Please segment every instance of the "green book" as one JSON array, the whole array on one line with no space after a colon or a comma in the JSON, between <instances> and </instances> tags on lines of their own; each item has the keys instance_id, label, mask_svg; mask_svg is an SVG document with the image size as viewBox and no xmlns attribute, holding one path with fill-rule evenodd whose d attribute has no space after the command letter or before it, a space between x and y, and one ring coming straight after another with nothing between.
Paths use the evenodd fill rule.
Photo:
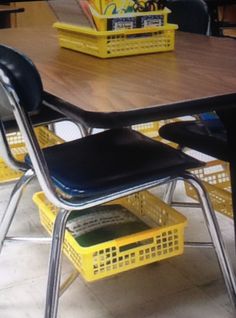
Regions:
<instances>
[{"instance_id":1,"label":"green book","mask_svg":"<svg viewBox=\"0 0 236 318\"><path fill-rule=\"evenodd\" d=\"M128 235L140 232L151 228L141 220L134 215L127 209L120 205L105 205L97 207L88 209L83 211L72 213L67 223L67 228L75 238L79 245L83 247L88 247Z\"/></svg>"}]
</instances>

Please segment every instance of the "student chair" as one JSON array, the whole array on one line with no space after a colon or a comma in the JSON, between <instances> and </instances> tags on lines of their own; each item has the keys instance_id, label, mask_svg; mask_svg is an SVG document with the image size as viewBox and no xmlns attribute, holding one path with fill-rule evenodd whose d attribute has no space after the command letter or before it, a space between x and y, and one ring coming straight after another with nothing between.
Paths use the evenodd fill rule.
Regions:
<instances>
[{"instance_id":1,"label":"student chair","mask_svg":"<svg viewBox=\"0 0 236 318\"><path fill-rule=\"evenodd\" d=\"M45 105L45 107L42 107L39 111L30 113L30 118L32 123L34 127L39 126L51 126L55 123L61 121L67 120L63 114L56 110L54 110ZM18 131L18 127L16 122L11 112L10 113L6 108L3 113L2 120L2 127L6 133L12 133ZM10 59L14 60L15 53L10 49L4 46L0 46L0 50L1 64L4 64L6 60ZM7 161L8 165L17 170L21 164L16 162L11 154L10 148L6 150L9 152L9 156L4 156ZM42 96L41 100L42 104L45 104L45 97L46 93L42 91ZM2 98L2 103L4 103L3 96ZM8 159L10 155L10 160ZM54 105L55 107L55 102Z\"/></svg>"},{"instance_id":2,"label":"student chair","mask_svg":"<svg viewBox=\"0 0 236 318\"><path fill-rule=\"evenodd\" d=\"M206 113L199 116L197 121L192 121L173 123L165 125L160 129L159 134L164 138L172 141L180 145L186 146L203 152L207 151L208 154L217 157L220 149L224 150L218 155L223 156L227 155L225 140L225 134L220 134L220 122L214 115L214 120L208 121L202 120L202 118L206 117ZM208 8L204 0L167 0L166 4L168 8L170 8L172 12L170 15L170 22L178 24L181 31L200 34L207 34L209 19Z\"/></svg>"},{"instance_id":3,"label":"student chair","mask_svg":"<svg viewBox=\"0 0 236 318\"><path fill-rule=\"evenodd\" d=\"M224 161L229 161L229 150L227 142L227 136L226 131L222 122L219 117L215 117L213 120L209 119L203 119L200 115L200 119L167 124L160 128L159 133L164 139L170 140L178 144L182 148L187 147Z\"/></svg>"},{"instance_id":4,"label":"student chair","mask_svg":"<svg viewBox=\"0 0 236 318\"><path fill-rule=\"evenodd\" d=\"M187 147L204 153L222 160L227 161L229 157L225 131L219 118L213 113L204 113L194 117L198 120L177 122L164 125L159 131L160 137L178 144L182 150L185 147ZM208 31L209 19L208 7L204 0L167 0L167 5L172 11L170 17L170 21L179 25L179 29L182 31L207 35ZM167 193L166 201L170 204L172 200L171 193L174 192L167 188ZM174 184L170 185L173 191L175 186Z\"/></svg>"},{"instance_id":5,"label":"student chair","mask_svg":"<svg viewBox=\"0 0 236 318\"><path fill-rule=\"evenodd\" d=\"M45 106L42 103L42 85L40 76L32 62L24 55L12 49L13 54L0 63L0 119L2 120L5 111L12 112L26 143L28 153L22 166L25 172L13 190L11 198L0 225L0 246L2 246L14 216L23 188L35 175L48 200L60 209L55 221L51 246L45 313L45 318L57 318L59 294L61 253L67 217L76 210L82 210L99 205L130 194L178 179L183 179L189 182L197 189L208 228L226 284L231 301L236 305L236 289L234 275L229 259L227 255L216 218L204 188L196 177L186 172L186 169L190 169L200 165L199 161L179 151L161 143L148 138L139 133L127 128L115 128L76 140L44 149L40 149L28 114ZM0 135L6 148L7 143L3 126L1 124Z\"/></svg>"},{"instance_id":6,"label":"student chair","mask_svg":"<svg viewBox=\"0 0 236 318\"><path fill-rule=\"evenodd\" d=\"M183 151L186 147L226 162L233 163L235 162L234 140L228 140L228 135L225 128L226 126L228 131L231 131L235 125L234 120L236 112L235 108L228 105L225 110L219 111L215 114L213 112L213 119L202 119L202 115L200 120L188 121L184 121L177 123L166 124L159 129L160 136L165 139L173 142L179 145L179 149ZM176 186L176 182L169 184L166 190L164 197L165 202L171 205L175 204L173 198L174 190ZM232 187L232 200L235 201L234 184ZM233 181L234 179L234 171L230 165L230 171ZM192 207L196 203L184 203L184 206ZM179 202L177 206L182 206ZM231 132L229 135L234 136ZM211 118L212 114L210 114Z\"/></svg>"},{"instance_id":7,"label":"student chair","mask_svg":"<svg viewBox=\"0 0 236 318\"><path fill-rule=\"evenodd\" d=\"M235 5L235 0L205 0L206 3L208 7L208 9L210 16L211 30L211 34L214 36L224 36L224 29L227 28L235 28L236 26L236 25L233 21L232 23L224 20L224 11L228 8ZM219 7L221 7L223 12L220 14L219 9Z\"/></svg>"},{"instance_id":8,"label":"student chair","mask_svg":"<svg viewBox=\"0 0 236 318\"><path fill-rule=\"evenodd\" d=\"M215 113L204 114L204 113L197 116L197 120L172 123L164 125L159 131L160 136L164 138L180 145L180 147L188 147L225 161L229 161L229 155L226 132L220 119ZM179 29L182 31L201 34L207 34L209 19L208 7L205 1L201 0L167 0L166 4L172 11L170 17L170 21L179 25ZM219 113L217 114L221 117L224 115Z\"/></svg>"},{"instance_id":9,"label":"student chair","mask_svg":"<svg viewBox=\"0 0 236 318\"><path fill-rule=\"evenodd\" d=\"M33 125L35 126L42 125L47 125L51 123L54 123L63 119L65 119L65 116L56 110L54 110L48 107L42 107L39 111L35 111L30 113L30 117ZM14 131L18 129L18 127L14 118L11 113L6 108L3 113L3 119L2 119L6 132L10 132ZM9 50L6 46L0 45L0 50L1 64L5 64L10 59L14 60L14 57L16 53L9 48ZM41 102L44 104L45 102L46 92L42 91L40 98L41 98ZM33 94L33 92L30 93Z\"/></svg>"},{"instance_id":10,"label":"student chair","mask_svg":"<svg viewBox=\"0 0 236 318\"><path fill-rule=\"evenodd\" d=\"M57 107L57 100L55 99L49 105L47 102L47 98L48 94L44 91L42 91L41 102L44 105L39 110L35 111L29 113L30 119L34 127L41 126L41 127L46 126L51 130L54 130L56 123L63 121L72 121L59 111L59 107ZM14 153L18 153L18 149L14 147L17 146L17 142L19 143L19 147L21 147L21 138L18 134L19 129L14 117L11 112L6 109L3 113L2 120L2 129L4 129L5 133L9 135L12 142L14 143L13 150ZM13 60L16 53L9 48L0 45L0 51L1 63L3 64L11 58ZM10 154L8 156L4 155L6 164L10 167L15 171L19 170L19 169L22 164L16 162L11 150L9 146L9 148L5 150ZM1 183L7 182L16 179L18 174L10 171L11 170L7 170L1 173ZM83 123L79 124L79 120L77 117L76 125L82 137L87 134L87 130L83 128ZM45 144L47 134L46 130L38 130L43 132L40 138ZM2 148L4 151L4 146ZM1 101L4 103L4 100ZM4 172L6 175L4 176Z\"/></svg>"},{"instance_id":11,"label":"student chair","mask_svg":"<svg viewBox=\"0 0 236 318\"><path fill-rule=\"evenodd\" d=\"M171 11L168 18L168 22L178 24L180 31L194 33L202 34L206 34L208 29L209 22L209 18L208 9L206 3L202 0L166 0L166 5Z\"/></svg>"}]
</instances>

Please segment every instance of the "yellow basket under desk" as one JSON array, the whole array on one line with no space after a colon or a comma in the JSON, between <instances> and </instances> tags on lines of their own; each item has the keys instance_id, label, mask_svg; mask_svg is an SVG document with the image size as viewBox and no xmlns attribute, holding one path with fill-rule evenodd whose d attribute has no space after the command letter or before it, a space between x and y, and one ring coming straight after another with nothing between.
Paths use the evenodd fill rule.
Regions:
<instances>
[{"instance_id":1,"label":"yellow basket under desk","mask_svg":"<svg viewBox=\"0 0 236 318\"><path fill-rule=\"evenodd\" d=\"M168 51L174 50L175 34L175 30L177 29L177 25L172 24L168 24L162 27L139 28L133 29L113 31L97 31L93 29L58 22L53 25L58 31L59 44L62 47L70 49L102 58L107 58L132 55Z\"/></svg>"},{"instance_id":2,"label":"yellow basket under desk","mask_svg":"<svg viewBox=\"0 0 236 318\"><path fill-rule=\"evenodd\" d=\"M138 124L132 126L132 129L136 130L150 138L157 140L172 146L176 148L177 146L178 145L174 143L162 138L159 134L159 129L164 125L171 122L176 122L181 120L177 118L174 119L164 120L150 122Z\"/></svg>"},{"instance_id":3,"label":"yellow basket under desk","mask_svg":"<svg viewBox=\"0 0 236 318\"><path fill-rule=\"evenodd\" d=\"M163 124L163 121L153 121L155 122L151 122L139 124L133 125L132 128L133 129L140 132L141 133L151 138L157 138L159 137L159 133L158 132L160 128Z\"/></svg>"},{"instance_id":4,"label":"yellow basket under desk","mask_svg":"<svg viewBox=\"0 0 236 318\"><path fill-rule=\"evenodd\" d=\"M88 247L84 247L80 246L70 232L66 230L63 250L75 267L87 281L94 281L112 275L171 257L179 255L183 253L184 234L184 228L186 224L186 218L175 210L147 191L145 191L114 201L109 204L119 204L127 209L141 219L147 217L156 224L156 227L137 233L126 236ZM41 222L45 229L51 234L58 209L47 200L43 192L39 192L33 196L33 200L39 208Z\"/></svg>"},{"instance_id":5,"label":"yellow basket under desk","mask_svg":"<svg viewBox=\"0 0 236 318\"><path fill-rule=\"evenodd\" d=\"M203 182L209 194L212 203L215 210L229 217L233 218L233 214L231 192L230 175L229 168L229 164L225 162L217 160L213 160L215 161L208 162L205 166L191 170L191 172L200 178ZM187 195L193 199L198 200L197 195L195 191L189 184L185 183L185 187Z\"/></svg>"},{"instance_id":6,"label":"yellow basket under desk","mask_svg":"<svg viewBox=\"0 0 236 318\"><path fill-rule=\"evenodd\" d=\"M20 132L15 132L7 134L7 139L11 149L13 155L18 161L23 161L25 156L27 152L26 147ZM39 143L42 148L51 146L62 143L64 141L56 135L45 127L41 126L34 129ZM12 169L6 164L2 158L0 158L0 183L3 183L17 180L21 177L22 173L16 170Z\"/></svg>"}]
</instances>

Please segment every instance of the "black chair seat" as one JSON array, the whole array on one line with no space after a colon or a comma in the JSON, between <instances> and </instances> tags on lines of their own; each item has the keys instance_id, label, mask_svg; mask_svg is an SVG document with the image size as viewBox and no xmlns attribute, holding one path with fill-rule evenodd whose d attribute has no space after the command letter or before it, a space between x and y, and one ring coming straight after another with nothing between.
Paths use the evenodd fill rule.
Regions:
<instances>
[{"instance_id":1,"label":"black chair seat","mask_svg":"<svg viewBox=\"0 0 236 318\"><path fill-rule=\"evenodd\" d=\"M160 136L166 139L176 143L180 145L199 151L224 161L229 161L229 152L227 144L227 139L226 132L219 126L215 126L215 129L213 126L207 127L207 124L196 121L183 121L185 122L180 122L168 124L160 128L159 132ZM208 124L211 125L211 123Z\"/></svg>"},{"instance_id":2,"label":"black chair seat","mask_svg":"<svg viewBox=\"0 0 236 318\"><path fill-rule=\"evenodd\" d=\"M134 186L139 184L144 181L150 181L176 175L178 175L185 170L202 165L202 163L170 147L146 137L139 133L126 128L107 131L60 145L57 145L43 150L50 174L57 187L67 194L74 196L95 196L112 192L115 190L122 190L124 185ZM27 155L26 163L30 165L30 160Z\"/></svg>"}]
</instances>

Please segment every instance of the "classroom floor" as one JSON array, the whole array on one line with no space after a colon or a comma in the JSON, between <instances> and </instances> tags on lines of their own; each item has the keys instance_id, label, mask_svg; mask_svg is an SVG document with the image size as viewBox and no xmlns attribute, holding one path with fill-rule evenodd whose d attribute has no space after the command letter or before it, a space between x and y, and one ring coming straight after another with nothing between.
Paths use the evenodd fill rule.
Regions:
<instances>
[{"instance_id":1,"label":"classroom floor","mask_svg":"<svg viewBox=\"0 0 236 318\"><path fill-rule=\"evenodd\" d=\"M203 318L207 317L222 318L231 318L235 316L229 302L218 265L213 250L209 249L198 249L186 248L184 255L120 274L116 276L92 283L87 283L79 277L61 298L58 318L119 318L123 317L134 318ZM0 318L43 318L49 249L48 245L26 245L18 243L5 245L0 258ZM13 225L10 231L10 235L26 232L36 235L45 233L39 222L38 211L31 198L34 192L40 189L36 182L29 186L22 199ZM208 237L200 210L196 209L185 209L184 213L188 218L188 226L186 232L186 238L200 240ZM235 264L233 225L232 221L218 214L223 236ZM0 191L0 210L2 214L13 185L3 185ZM72 268L68 261L64 258L63 265L63 276L70 272ZM180 198L184 197L183 187L179 184L177 195ZM160 195L163 189L159 189Z\"/></svg>"}]
</instances>

